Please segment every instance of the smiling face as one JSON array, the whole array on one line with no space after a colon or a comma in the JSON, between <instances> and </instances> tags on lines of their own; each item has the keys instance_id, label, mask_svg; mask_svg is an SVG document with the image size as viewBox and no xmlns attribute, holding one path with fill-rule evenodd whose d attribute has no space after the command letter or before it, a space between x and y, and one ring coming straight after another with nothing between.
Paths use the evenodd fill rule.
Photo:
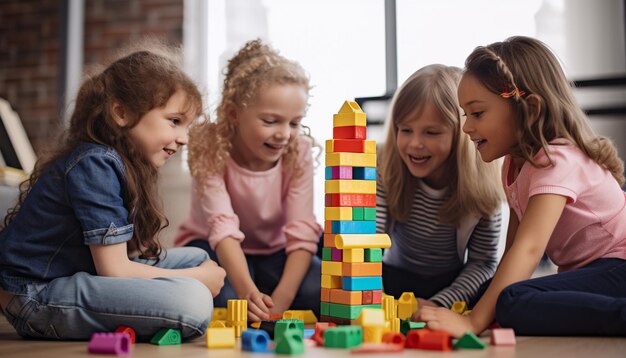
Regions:
<instances>
[{"instance_id":1,"label":"smiling face","mask_svg":"<svg viewBox=\"0 0 626 358\"><path fill-rule=\"evenodd\" d=\"M397 132L396 143L399 154L412 175L423 179L425 183L434 188L443 188L448 184L445 178L446 170L446 161L450 157L454 135L454 130L430 102L425 104L399 122Z\"/></svg>"},{"instance_id":2,"label":"smiling face","mask_svg":"<svg viewBox=\"0 0 626 358\"><path fill-rule=\"evenodd\" d=\"M231 156L236 163L242 167L254 171L264 171L274 167L285 152L289 144L299 133L302 120L306 113L308 96L304 86L297 84L276 84L261 88L255 102L246 107L232 109L232 116L237 128L231 152Z\"/></svg>"},{"instance_id":3,"label":"smiling face","mask_svg":"<svg viewBox=\"0 0 626 358\"><path fill-rule=\"evenodd\" d=\"M511 154L518 145L515 122L517 118L509 99L505 99L490 91L473 75L466 73L462 78L458 90L459 102L464 111L467 118L463 127L463 131L468 134L477 147L483 161L490 162L507 154Z\"/></svg>"},{"instance_id":4,"label":"smiling face","mask_svg":"<svg viewBox=\"0 0 626 358\"><path fill-rule=\"evenodd\" d=\"M131 128L129 132L131 137L145 156L152 164L156 168L160 167L188 141L188 130L195 117L199 115L198 113L191 113L187 108L187 97L185 93L179 90L172 95L164 107L153 109L143 115L135 126Z\"/></svg>"}]
</instances>

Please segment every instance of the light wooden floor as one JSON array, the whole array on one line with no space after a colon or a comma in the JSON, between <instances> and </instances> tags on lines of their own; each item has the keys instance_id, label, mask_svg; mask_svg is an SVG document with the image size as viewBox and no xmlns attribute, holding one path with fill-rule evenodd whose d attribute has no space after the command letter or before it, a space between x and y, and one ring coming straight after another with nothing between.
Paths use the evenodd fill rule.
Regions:
<instances>
[{"instance_id":1,"label":"light wooden floor","mask_svg":"<svg viewBox=\"0 0 626 358\"><path fill-rule=\"evenodd\" d=\"M484 350L462 350L444 353L431 351L417 350L408 350L392 355L395 357L448 357L452 356L461 357L503 357L507 358L542 357L558 358L563 357L573 358L606 357L626 357L626 338L568 337L517 337L517 345L513 347L497 347L489 346ZM0 357L4 358L17 357L21 358L94 357L87 352L87 342L66 342L25 340L20 338L0 313ZM268 354L261 355L241 352L239 348L231 349L206 349L204 345L204 339L200 338L191 342L178 346L157 346L144 343L135 345L130 355L135 358L179 357L192 358L223 358L273 356ZM354 357L349 350L329 349L311 347L306 349L304 355L300 356L305 358L342 357ZM390 355L377 355L369 354L364 357L381 357ZM481 337L484 341L488 343L488 335Z\"/></svg>"}]
</instances>

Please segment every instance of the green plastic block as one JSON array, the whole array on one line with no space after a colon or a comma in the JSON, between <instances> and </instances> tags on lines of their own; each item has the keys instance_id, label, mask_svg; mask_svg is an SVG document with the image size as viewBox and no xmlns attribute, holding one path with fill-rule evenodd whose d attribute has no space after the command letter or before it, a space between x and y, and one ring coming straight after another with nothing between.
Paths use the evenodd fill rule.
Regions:
<instances>
[{"instance_id":1,"label":"green plastic block","mask_svg":"<svg viewBox=\"0 0 626 358\"><path fill-rule=\"evenodd\" d=\"M320 302L320 315L330 316L330 304L327 302Z\"/></svg>"},{"instance_id":2,"label":"green plastic block","mask_svg":"<svg viewBox=\"0 0 626 358\"><path fill-rule=\"evenodd\" d=\"M363 221L364 219L364 208L360 207L353 207L352 210L352 220L355 221Z\"/></svg>"},{"instance_id":3,"label":"green plastic block","mask_svg":"<svg viewBox=\"0 0 626 358\"><path fill-rule=\"evenodd\" d=\"M304 334L304 323L302 320L292 319L284 319L282 320L278 320L275 325L274 330L274 340L277 340L281 338L289 331L293 331L297 333L302 339Z\"/></svg>"},{"instance_id":4,"label":"green plastic block","mask_svg":"<svg viewBox=\"0 0 626 358\"><path fill-rule=\"evenodd\" d=\"M375 221L376 219L376 208L364 208L364 216L363 220L370 221Z\"/></svg>"},{"instance_id":5,"label":"green plastic block","mask_svg":"<svg viewBox=\"0 0 626 358\"><path fill-rule=\"evenodd\" d=\"M341 326L337 327L331 327L327 328L324 332L324 346L328 348L350 348L358 346L362 343L363 339L363 334L361 326Z\"/></svg>"},{"instance_id":6,"label":"green plastic block","mask_svg":"<svg viewBox=\"0 0 626 358\"><path fill-rule=\"evenodd\" d=\"M275 347L275 353L279 354L295 355L304 353L304 347L303 338L301 334L297 330L293 329L289 329L279 338L277 339Z\"/></svg>"},{"instance_id":7,"label":"green plastic block","mask_svg":"<svg viewBox=\"0 0 626 358\"><path fill-rule=\"evenodd\" d=\"M372 248L368 249L365 249L364 256L364 261L367 262L382 262L382 249L378 248Z\"/></svg>"},{"instance_id":8,"label":"green plastic block","mask_svg":"<svg viewBox=\"0 0 626 358\"><path fill-rule=\"evenodd\" d=\"M362 308L381 308L381 304L356 305L348 305L332 303L329 303L330 313L329 315L335 317L353 320L357 319L361 312Z\"/></svg>"},{"instance_id":9,"label":"green plastic block","mask_svg":"<svg viewBox=\"0 0 626 358\"><path fill-rule=\"evenodd\" d=\"M400 330L403 335L406 336L410 330L421 329L425 327L427 323L423 322L414 322L409 320L411 319L407 319L400 322Z\"/></svg>"},{"instance_id":10,"label":"green plastic block","mask_svg":"<svg viewBox=\"0 0 626 358\"><path fill-rule=\"evenodd\" d=\"M468 331L460 338L454 343L453 348L458 349L462 348L465 349L486 349L486 344L481 340L473 333Z\"/></svg>"},{"instance_id":11,"label":"green plastic block","mask_svg":"<svg viewBox=\"0 0 626 358\"><path fill-rule=\"evenodd\" d=\"M179 330L175 329L171 329L163 328L156 333L152 338L150 342L151 344L160 345L181 345L181 334Z\"/></svg>"},{"instance_id":12,"label":"green plastic block","mask_svg":"<svg viewBox=\"0 0 626 358\"><path fill-rule=\"evenodd\" d=\"M322 260L325 261L332 261L332 248L328 247L324 247L322 250Z\"/></svg>"}]
</instances>

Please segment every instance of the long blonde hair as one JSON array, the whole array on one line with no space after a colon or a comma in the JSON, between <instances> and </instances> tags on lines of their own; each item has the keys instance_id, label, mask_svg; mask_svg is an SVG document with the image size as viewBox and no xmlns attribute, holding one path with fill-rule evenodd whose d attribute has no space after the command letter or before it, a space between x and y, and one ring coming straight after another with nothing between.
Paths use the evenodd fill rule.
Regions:
<instances>
[{"instance_id":1,"label":"long blonde hair","mask_svg":"<svg viewBox=\"0 0 626 358\"><path fill-rule=\"evenodd\" d=\"M388 210L392 218L399 221L407 221L410 212L414 194L419 179L413 177L400 156L396 144L399 124L426 103L432 104L453 130L453 146L449 157L444 164L450 179L448 186L451 195L439 212L439 221L457 227L462 219L470 214L485 216L493 215L498 209L503 197L500 181L498 162L488 163L483 162L469 138L461 130L464 119L461 115L461 109L458 103L457 90L461 75L460 68L434 64L422 68L409 77L398 90L392 99L387 137L382 150L380 164L381 181L386 193Z\"/></svg>"},{"instance_id":2,"label":"long blonde hair","mask_svg":"<svg viewBox=\"0 0 626 358\"><path fill-rule=\"evenodd\" d=\"M552 164L547 144L555 138L565 138L576 145L589 157L611 173L620 185L624 185L624 163L619 157L614 144L609 138L596 135L590 126L587 118L574 97L571 84L567 79L557 59L547 46L540 41L529 37L517 36L509 38L503 42L497 42L484 47L477 47L468 57L465 64L466 72L474 76L493 93L500 94L516 88L525 93L511 97L511 103L518 116L517 127L519 144L516 154L536 167L545 166L534 161L534 156L542 147ZM537 120L533 121L527 97L533 95L540 100L541 111Z\"/></svg>"},{"instance_id":3,"label":"long blonde hair","mask_svg":"<svg viewBox=\"0 0 626 358\"><path fill-rule=\"evenodd\" d=\"M236 132L236 126L228 111L233 107L244 108L254 103L260 91L267 86L278 84L293 84L302 85L308 96L310 88L309 79L303 68L296 62L287 59L259 39L247 42L229 61L225 73L221 99L217 109L217 118L215 122L205 121L190 128L188 149L189 153L188 160L190 171L202 190L208 177L222 174L229 158ZM292 137L283 156L285 166L292 169L296 176L301 172L297 159L299 154L297 141ZM314 146L318 146L310 135L307 127L303 126L302 134L310 138Z\"/></svg>"}]
</instances>

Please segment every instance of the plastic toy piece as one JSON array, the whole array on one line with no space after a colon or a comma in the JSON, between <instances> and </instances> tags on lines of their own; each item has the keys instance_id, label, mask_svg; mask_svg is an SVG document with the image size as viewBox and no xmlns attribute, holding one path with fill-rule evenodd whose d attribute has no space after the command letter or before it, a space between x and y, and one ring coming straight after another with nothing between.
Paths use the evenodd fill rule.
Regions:
<instances>
[{"instance_id":1,"label":"plastic toy piece","mask_svg":"<svg viewBox=\"0 0 626 358\"><path fill-rule=\"evenodd\" d=\"M369 290L367 291L362 291L362 300L363 304L381 304L382 302L382 290Z\"/></svg>"},{"instance_id":2,"label":"plastic toy piece","mask_svg":"<svg viewBox=\"0 0 626 358\"><path fill-rule=\"evenodd\" d=\"M351 207L325 207L325 214L324 216L325 220L353 220L352 216L353 211Z\"/></svg>"},{"instance_id":3,"label":"plastic toy piece","mask_svg":"<svg viewBox=\"0 0 626 358\"><path fill-rule=\"evenodd\" d=\"M136 334L134 330L131 327L123 325L120 325L115 331L115 333L128 333L130 337L132 345L133 344L135 344L136 340Z\"/></svg>"},{"instance_id":4,"label":"plastic toy piece","mask_svg":"<svg viewBox=\"0 0 626 358\"><path fill-rule=\"evenodd\" d=\"M363 340L362 331L362 327L358 326L342 326L340 327L333 327L327 328L324 332L324 346L328 348L350 348L355 347L361 344Z\"/></svg>"},{"instance_id":5,"label":"plastic toy piece","mask_svg":"<svg viewBox=\"0 0 626 358\"><path fill-rule=\"evenodd\" d=\"M382 249L378 248L368 248L370 249L365 249L364 256L365 263L366 262L382 262Z\"/></svg>"},{"instance_id":6,"label":"plastic toy piece","mask_svg":"<svg viewBox=\"0 0 626 358\"><path fill-rule=\"evenodd\" d=\"M452 341L451 337L449 333L445 331L436 331L427 331L426 332L417 343L417 348L420 349L434 350L447 351L452 350ZM412 332L417 332L420 330L413 330Z\"/></svg>"},{"instance_id":7,"label":"plastic toy piece","mask_svg":"<svg viewBox=\"0 0 626 358\"><path fill-rule=\"evenodd\" d=\"M376 206L376 194L333 193L331 194L325 194L325 205L334 207L338 206L357 207L372 207L372 208Z\"/></svg>"},{"instance_id":8,"label":"plastic toy piece","mask_svg":"<svg viewBox=\"0 0 626 358\"><path fill-rule=\"evenodd\" d=\"M214 320L209 323L209 327L214 328L222 328L227 327L227 322L224 320Z\"/></svg>"},{"instance_id":9,"label":"plastic toy piece","mask_svg":"<svg viewBox=\"0 0 626 358\"><path fill-rule=\"evenodd\" d=\"M370 248L389 248L391 245L391 241L389 235L385 234L371 234L365 235L345 234L335 235L335 247L339 249ZM374 224L375 227L375 221Z\"/></svg>"},{"instance_id":10,"label":"plastic toy piece","mask_svg":"<svg viewBox=\"0 0 626 358\"><path fill-rule=\"evenodd\" d=\"M315 325L315 331L311 339L316 342L317 346L323 346L324 344L324 338L323 334L326 329L330 327L335 327L336 325L335 323L331 322L317 322Z\"/></svg>"},{"instance_id":11,"label":"plastic toy piece","mask_svg":"<svg viewBox=\"0 0 626 358\"><path fill-rule=\"evenodd\" d=\"M321 274L324 275L337 276L341 276L342 274L342 262L332 261L322 261L321 264Z\"/></svg>"},{"instance_id":12,"label":"plastic toy piece","mask_svg":"<svg viewBox=\"0 0 626 358\"><path fill-rule=\"evenodd\" d=\"M151 344L160 345L180 345L182 340L180 331L176 329L161 328L153 337L150 342Z\"/></svg>"},{"instance_id":13,"label":"plastic toy piece","mask_svg":"<svg viewBox=\"0 0 626 358\"><path fill-rule=\"evenodd\" d=\"M131 336L127 333L93 333L90 341L88 344L88 352L91 353L107 354L126 355L130 353L131 345Z\"/></svg>"},{"instance_id":14,"label":"plastic toy piece","mask_svg":"<svg viewBox=\"0 0 626 358\"><path fill-rule=\"evenodd\" d=\"M322 250L322 260L325 261L332 261L332 248L330 247L323 247Z\"/></svg>"},{"instance_id":15,"label":"plastic toy piece","mask_svg":"<svg viewBox=\"0 0 626 358\"><path fill-rule=\"evenodd\" d=\"M274 339L275 341L279 340L282 336L286 334L287 331L296 331L301 338L303 338L304 322L300 320L290 319L283 319L279 320L275 323L274 334Z\"/></svg>"},{"instance_id":16,"label":"plastic toy piece","mask_svg":"<svg viewBox=\"0 0 626 358\"><path fill-rule=\"evenodd\" d=\"M385 314L385 320L388 321L397 318L397 310L396 303L393 296L383 294L382 297L382 308Z\"/></svg>"},{"instance_id":17,"label":"plastic toy piece","mask_svg":"<svg viewBox=\"0 0 626 358\"><path fill-rule=\"evenodd\" d=\"M278 354L295 355L304 353L304 344L302 335L298 332L294 330L289 330L284 333L284 335L276 340L275 351Z\"/></svg>"},{"instance_id":18,"label":"plastic toy piece","mask_svg":"<svg viewBox=\"0 0 626 358\"><path fill-rule=\"evenodd\" d=\"M382 309L376 308L378 309L368 308L363 308L360 313L356 320L355 324L365 327L367 326L371 326L384 327L385 325L384 313Z\"/></svg>"},{"instance_id":19,"label":"plastic toy piece","mask_svg":"<svg viewBox=\"0 0 626 358\"><path fill-rule=\"evenodd\" d=\"M341 127L333 127L333 139L358 139L365 140L367 131L365 126L345 126Z\"/></svg>"},{"instance_id":20,"label":"plastic toy piece","mask_svg":"<svg viewBox=\"0 0 626 358\"><path fill-rule=\"evenodd\" d=\"M405 346L408 348L419 348L420 341L422 341L425 336L432 331L428 329L421 329L417 330L410 330L406 335L406 339Z\"/></svg>"},{"instance_id":21,"label":"plastic toy piece","mask_svg":"<svg viewBox=\"0 0 626 358\"><path fill-rule=\"evenodd\" d=\"M352 125L366 126L366 115L357 103L353 101L345 101L338 113L333 115L333 126L336 127Z\"/></svg>"},{"instance_id":22,"label":"plastic toy piece","mask_svg":"<svg viewBox=\"0 0 626 358\"><path fill-rule=\"evenodd\" d=\"M464 301L454 301L450 309L454 312L458 313L459 314L463 314L467 309L467 303Z\"/></svg>"},{"instance_id":23,"label":"plastic toy piece","mask_svg":"<svg viewBox=\"0 0 626 358\"><path fill-rule=\"evenodd\" d=\"M333 261L337 261L341 262L342 260L343 254L343 250L338 249L334 248L331 248L331 260Z\"/></svg>"},{"instance_id":24,"label":"plastic toy piece","mask_svg":"<svg viewBox=\"0 0 626 358\"><path fill-rule=\"evenodd\" d=\"M215 307L213 310L212 316L211 320L221 320L226 321L227 319L227 308L223 307Z\"/></svg>"},{"instance_id":25,"label":"plastic toy piece","mask_svg":"<svg viewBox=\"0 0 626 358\"><path fill-rule=\"evenodd\" d=\"M426 326L426 322L415 322L411 321L408 319L404 320L402 320L400 324L400 332L405 336L407 336L408 332L412 330L421 329L422 329Z\"/></svg>"},{"instance_id":26,"label":"plastic toy piece","mask_svg":"<svg viewBox=\"0 0 626 358\"><path fill-rule=\"evenodd\" d=\"M405 336L403 334L395 332L387 332L383 334L382 341L383 343L392 344L398 344L404 347L406 340Z\"/></svg>"},{"instance_id":27,"label":"plastic toy piece","mask_svg":"<svg viewBox=\"0 0 626 358\"><path fill-rule=\"evenodd\" d=\"M491 330L491 337L490 341L491 345L500 346L509 346L516 345L516 339L515 334L513 329L509 328L496 328Z\"/></svg>"},{"instance_id":28,"label":"plastic toy piece","mask_svg":"<svg viewBox=\"0 0 626 358\"><path fill-rule=\"evenodd\" d=\"M335 234L370 234L374 235L376 231L376 221L325 221L325 232ZM335 242L335 247L337 244ZM330 223L330 226L327 224ZM330 231L328 230L330 227ZM342 248L336 247L340 249Z\"/></svg>"},{"instance_id":29,"label":"plastic toy piece","mask_svg":"<svg viewBox=\"0 0 626 358\"><path fill-rule=\"evenodd\" d=\"M376 153L376 142L373 140L351 139L330 139L325 142L325 153L336 152L363 153Z\"/></svg>"},{"instance_id":30,"label":"plastic toy piece","mask_svg":"<svg viewBox=\"0 0 626 358\"><path fill-rule=\"evenodd\" d=\"M361 180L376 180L377 175L375 167L354 167L352 173L352 179Z\"/></svg>"},{"instance_id":31,"label":"plastic toy piece","mask_svg":"<svg viewBox=\"0 0 626 358\"><path fill-rule=\"evenodd\" d=\"M325 180L325 193L331 194L336 193L366 194L376 194L376 181L370 180L343 180Z\"/></svg>"},{"instance_id":32,"label":"plastic toy piece","mask_svg":"<svg viewBox=\"0 0 626 358\"><path fill-rule=\"evenodd\" d=\"M418 303L413 292L404 292L398 300L398 318L404 320L411 317L412 314L417 311L418 307Z\"/></svg>"},{"instance_id":33,"label":"plastic toy piece","mask_svg":"<svg viewBox=\"0 0 626 358\"><path fill-rule=\"evenodd\" d=\"M330 289L330 298L329 302L347 305L362 305L362 296L360 291L350 291L339 289Z\"/></svg>"},{"instance_id":34,"label":"plastic toy piece","mask_svg":"<svg viewBox=\"0 0 626 358\"><path fill-rule=\"evenodd\" d=\"M346 249L342 250L343 254L342 257L343 262L364 262L364 249L360 248L356 248L354 249ZM334 246L334 242L333 240L333 244Z\"/></svg>"},{"instance_id":35,"label":"plastic toy piece","mask_svg":"<svg viewBox=\"0 0 626 358\"><path fill-rule=\"evenodd\" d=\"M332 289L324 288L322 286L321 291L321 301L326 302L331 302L330 294Z\"/></svg>"},{"instance_id":36,"label":"plastic toy piece","mask_svg":"<svg viewBox=\"0 0 626 358\"><path fill-rule=\"evenodd\" d=\"M272 350L268 347L271 340L269 335L266 331L257 329L250 329L243 332L241 338L241 350L246 351L260 353L268 353Z\"/></svg>"},{"instance_id":37,"label":"plastic toy piece","mask_svg":"<svg viewBox=\"0 0 626 358\"><path fill-rule=\"evenodd\" d=\"M378 262L347 263L344 262L342 265L342 276L378 276L382 275L382 263Z\"/></svg>"},{"instance_id":38,"label":"plastic toy piece","mask_svg":"<svg viewBox=\"0 0 626 358\"><path fill-rule=\"evenodd\" d=\"M481 340L472 332L468 331L453 344L453 348L458 349L462 348L465 349L486 349L486 344Z\"/></svg>"},{"instance_id":39,"label":"plastic toy piece","mask_svg":"<svg viewBox=\"0 0 626 358\"><path fill-rule=\"evenodd\" d=\"M327 166L325 169L325 180L344 179L353 179L353 167L347 166Z\"/></svg>"},{"instance_id":40,"label":"plastic toy piece","mask_svg":"<svg viewBox=\"0 0 626 358\"><path fill-rule=\"evenodd\" d=\"M227 301L227 326L235 327L235 336L240 337L243 331L247 330L247 300L239 300L231 299Z\"/></svg>"},{"instance_id":41,"label":"plastic toy piece","mask_svg":"<svg viewBox=\"0 0 626 358\"><path fill-rule=\"evenodd\" d=\"M209 327L206 332L206 348L233 348L235 345L235 327L217 327L213 328Z\"/></svg>"},{"instance_id":42,"label":"plastic toy piece","mask_svg":"<svg viewBox=\"0 0 626 358\"><path fill-rule=\"evenodd\" d=\"M342 277L342 288L345 290L357 291L370 290L382 290L382 276L368 276L366 277Z\"/></svg>"}]
</instances>

